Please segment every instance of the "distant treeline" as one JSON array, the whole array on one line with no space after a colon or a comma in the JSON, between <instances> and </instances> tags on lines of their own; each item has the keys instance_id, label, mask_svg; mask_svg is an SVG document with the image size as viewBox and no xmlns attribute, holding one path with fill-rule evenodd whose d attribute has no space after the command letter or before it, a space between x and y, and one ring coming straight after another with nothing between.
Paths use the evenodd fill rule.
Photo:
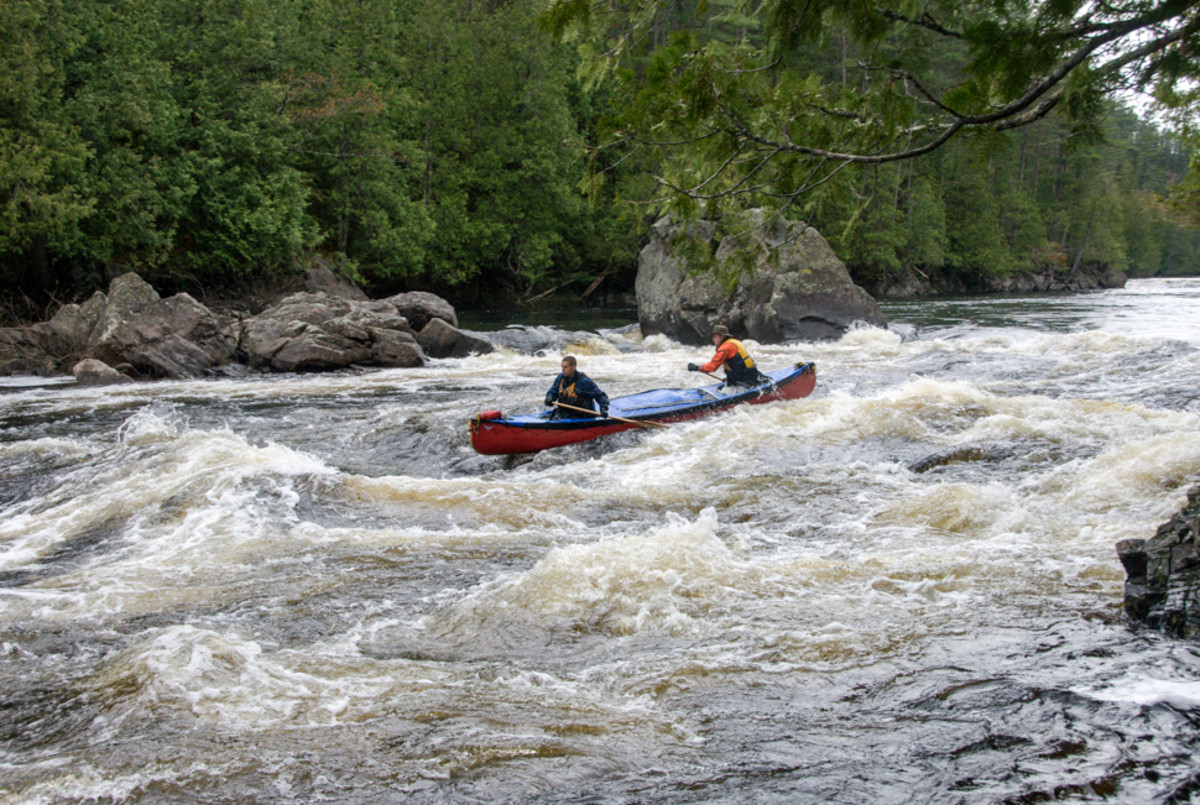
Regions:
<instances>
[{"instance_id":1,"label":"distant treeline","mask_svg":"<svg viewBox=\"0 0 1200 805\"><path fill-rule=\"evenodd\" d=\"M1051 270L1067 275L1082 264L1113 266L1133 276L1200 275L1200 233L1182 212L1167 202L1168 190L1186 176L1190 157L1178 141L1141 120L1129 109L1117 105L1105 116L1099 136L1086 143L1075 139L1055 116L1012 133L1000 147L958 142L917 160L857 171L838 191L822 195L808 220L825 234L861 283L872 284L902 275L907 269L951 280L952 286L977 287L980 279Z\"/></svg>"},{"instance_id":2,"label":"distant treeline","mask_svg":"<svg viewBox=\"0 0 1200 805\"><path fill-rule=\"evenodd\" d=\"M538 26L538 3L470 0L7 0L0 4L0 279L10 310L80 297L134 268L162 288L212 293L268 281L307 255L320 253L361 284L381 289L429 288L478 306L500 299L529 301L557 288L577 299L599 289L630 289L638 250L658 210L648 203L654 166L636 158L606 163L605 139L621 119L623 92L579 81L576 51ZM859 277L880 277L912 269L964 274L1009 273L1082 260L1109 263L1143 276L1200 272L1200 236L1174 222L1162 199L1167 187L1186 173L1187 156L1177 143L1126 110L1111 115L1106 141L1073 142L1052 116L986 153L957 143L919 161L847 172L804 211Z\"/></svg>"}]
</instances>

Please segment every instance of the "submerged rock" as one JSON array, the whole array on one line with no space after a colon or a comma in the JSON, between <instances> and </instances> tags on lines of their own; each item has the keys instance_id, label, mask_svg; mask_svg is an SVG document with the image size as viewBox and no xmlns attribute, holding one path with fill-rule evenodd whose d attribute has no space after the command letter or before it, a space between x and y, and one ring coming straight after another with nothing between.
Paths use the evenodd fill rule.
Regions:
<instances>
[{"instance_id":1,"label":"submerged rock","mask_svg":"<svg viewBox=\"0 0 1200 805\"><path fill-rule=\"evenodd\" d=\"M534 355L539 354L565 354L569 352L580 355L613 354L619 350L606 338L594 332L586 331L567 331L545 326L517 325L510 325L502 330L486 333L473 333L477 336L485 337L491 344L517 353Z\"/></svg>"},{"instance_id":2,"label":"submerged rock","mask_svg":"<svg viewBox=\"0 0 1200 805\"><path fill-rule=\"evenodd\" d=\"M84 359L76 364L71 370L79 385L107 385L132 382L132 378L96 359Z\"/></svg>"},{"instance_id":3,"label":"submerged rock","mask_svg":"<svg viewBox=\"0 0 1200 805\"><path fill-rule=\"evenodd\" d=\"M1148 540L1136 539L1126 540L1117 544L1117 553L1127 573L1124 595L1124 608L1130 617L1174 636L1192 639L1200 637L1200 554L1197 549L1197 539L1200 532L1200 483L1188 491L1186 505L1173 517L1158 528L1156 534Z\"/></svg>"},{"instance_id":4,"label":"submerged rock","mask_svg":"<svg viewBox=\"0 0 1200 805\"><path fill-rule=\"evenodd\" d=\"M1003 460L1011 457L1013 450L981 445L968 445L958 447L942 452L929 455L921 459L909 463L906 468L915 473L923 473L936 468L957 463L989 462Z\"/></svg>"}]
</instances>

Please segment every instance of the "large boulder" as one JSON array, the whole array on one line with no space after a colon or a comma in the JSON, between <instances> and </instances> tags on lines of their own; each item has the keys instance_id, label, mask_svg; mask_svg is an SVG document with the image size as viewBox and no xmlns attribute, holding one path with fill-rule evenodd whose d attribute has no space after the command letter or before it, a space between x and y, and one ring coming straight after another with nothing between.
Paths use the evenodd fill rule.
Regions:
<instances>
[{"instance_id":1,"label":"large boulder","mask_svg":"<svg viewBox=\"0 0 1200 805\"><path fill-rule=\"evenodd\" d=\"M89 351L92 356L110 365L129 364L141 375L156 378L186 378L200 376L234 360L239 338L239 328L234 320L218 316L187 293L180 293L171 297L148 302L129 313L127 318L112 318Z\"/></svg>"},{"instance_id":2,"label":"large boulder","mask_svg":"<svg viewBox=\"0 0 1200 805\"><path fill-rule=\"evenodd\" d=\"M458 322L455 310L448 302L435 294L419 291L411 291L394 295L384 300L395 307L399 313L407 319L414 332L420 332L433 318L439 318L457 328Z\"/></svg>"},{"instance_id":3,"label":"large boulder","mask_svg":"<svg viewBox=\"0 0 1200 805\"><path fill-rule=\"evenodd\" d=\"M428 356L436 358L459 358L474 354L487 354L493 352L495 348L490 342L457 329L442 318L431 318L417 335L417 341Z\"/></svg>"},{"instance_id":4,"label":"large boulder","mask_svg":"<svg viewBox=\"0 0 1200 805\"><path fill-rule=\"evenodd\" d=\"M382 367L403 368L423 366L427 359L422 347L411 333L399 330L372 329L369 365Z\"/></svg>"},{"instance_id":5,"label":"large boulder","mask_svg":"<svg viewBox=\"0 0 1200 805\"><path fill-rule=\"evenodd\" d=\"M1186 504L1177 514L1158 528L1150 540L1134 539L1118 542L1117 551L1127 575L1124 593L1124 607L1130 617L1174 636L1192 639L1200 637L1200 551L1197 541L1200 536L1200 484L1188 490Z\"/></svg>"},{"instance_id":6,"label":"large boulder","mask_svg":"<svg viewBox=\"0 0 1200 805\"><path fill-rule=\"evenodd\" d=\"M139 275L133 272L129 272L114 279L110 284L108 294L99 310L99 319L92 331L89 340L90 351L95 352L98 348L102 350L113 333L123 325L131 321L144 309L160 300L160 295ZM93 293L93 300L99 299Z\"/></svg>"},{"instance_id":7,"label":"large boulder","mask_svg":"<svg viewBox=\"0 0 1200 805\"><path fill-rule=\"evenodd\" d=\"M241 347L251 367L279 371L317 371L344 368L352 365L397 366L423 366L426 359L406 318L388 300L358 301L316 293L298 293L285 298L277 305L246 321Z\"/></svg>"},{"instance_id":8,"label":"large boulder","mask_svg":"<svg viewBox=\"0 0 1200 805\"><path fill-rule=\"evenodd\" d=\"M710 249L717 230L711 222L703 221L684 227L665 217L654 225L650 242L641 250L636 285L640 325L645 335L661 333L684 343L707 344L713 324L724 323L734 334L764 343L838 339L855 321L883 327L886 322L876 301L854 282L820 233L803 223L776 219L769 221L761 211L753 211L747 234L723 238L713 255L718 266L727 271L745 258L752 261L741 273L732 292L725 292L715 272L688 273L681 238Z\"/></svg>"},{"instance_id":9,"label":"large boulder","mask_svg":"<svg viewBox=\"0 0 1200 805\"><path fill-rule=\"evenodd\" d=\"M47 350L64 360L69 360L71 356L82 355L88 352L105 314L108 303L107 295L97 290L84 304L64 304L49 321L33 325L41 335Z\"/></svg>"}]
</instances>

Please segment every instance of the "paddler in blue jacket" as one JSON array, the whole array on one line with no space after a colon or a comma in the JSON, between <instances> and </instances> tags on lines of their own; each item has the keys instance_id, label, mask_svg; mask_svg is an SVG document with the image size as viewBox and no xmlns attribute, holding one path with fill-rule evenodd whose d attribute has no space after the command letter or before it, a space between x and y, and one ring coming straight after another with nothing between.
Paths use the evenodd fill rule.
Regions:
<instances>
[{"instance_id":1,"label":"paddler in blue jacket","mask_svg":"<svg viewBox=\"0 0 1200 805\"><path fill-rule=\"evenodd\" d=\"M563 357L561 364L561 372L555 379L545 397L545 405L550 406L557 402L564 404L599 412L600 416L608 417L609 397L589 378L581 372L577 371L577 361L574 356L568 355ZM556 408L551 417L569 417L577 415L569 409Z\"/></svg>"}]
</instances>

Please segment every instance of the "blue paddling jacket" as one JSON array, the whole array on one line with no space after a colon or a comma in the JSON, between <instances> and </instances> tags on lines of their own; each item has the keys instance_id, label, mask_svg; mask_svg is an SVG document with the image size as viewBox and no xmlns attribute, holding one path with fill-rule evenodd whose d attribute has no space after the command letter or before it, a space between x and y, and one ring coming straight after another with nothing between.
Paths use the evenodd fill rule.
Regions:
<instances>
[{"instance_id":1,"label":"blue paddling jacket","mask_svg":"<svg viewBox=\"0 0 1200 805\"><path fill-rule=\"evenodd\" d=\"M591 410L598 410L602 416L606 416L609 405L609 398L593 381L577 369L570 379L566 378L561 372L555 379L545 397L545 405L550 406L557 402ZM563 416L570 415L570 411L564 411Z\"/></svg>"}]
</instances>

